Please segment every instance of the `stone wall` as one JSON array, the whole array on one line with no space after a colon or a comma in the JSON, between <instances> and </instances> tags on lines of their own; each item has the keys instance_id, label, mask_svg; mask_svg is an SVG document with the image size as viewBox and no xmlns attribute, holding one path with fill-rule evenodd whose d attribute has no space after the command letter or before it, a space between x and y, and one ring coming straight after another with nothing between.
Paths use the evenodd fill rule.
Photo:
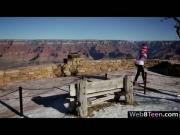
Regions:
<instances>
[{"instance_id":1,"label":"stone wall","mask_svg":"<svg viewBox=\"0 0 180 135\"><path fill-rule=\"evenodd\" d=\"M62 70L63 68L63 73L65 76L76 75L90 75L99 73L103 73L113 71L117 71L125 69L133 69L135 67L134 63L134 59L127 59L109 60L92 60L81 58L76 58L72 59L68 59L66 63L66 64L63 65ZM148 68L161 63L163 61L155 60L147 60L145 63L145 67L147 67Z\"/></svg>"},{"instance_id":2,"label":"stone wall","mask_svg":"<svg viewBox=\"0 0 180 135\"><path fill-rule=\"evenodd\" d=\"M67 59L66 59L64 64L49 64L33 66L23 67L15 69L4 70L0 70L0 86L6 85L7 84L13 82L28 80L34 80L44 78L50 78L63 76L80 75L92 75L101 73L105 73L113 71L117 71L127 69L131 69L135 68L134 61L134 59L127 59L107 60L92 60L84 58L69 58ZM153 67L167 61L153 60L147 60L145 63L145 67L148 68ZM173 74L179 74L180 72L180 64L170 64L172 65L167 67L169 72L173 72Z\"/></svg>"},{"instance_id":3,"label":"stone wall","mask_svg":"<svg viewBox=\"0 0 180 135\"><path fill-rule=\"evenodd\" d=\"M44 64L46 65L41 65L33 66L23 67L15 69L3 70L0 71L0 86L2 86L12 82L22 81L29 80L34 80L44 78L51 78L56 77L61 75L61 65L55 64Z\"/></svg>"}]
</instances>

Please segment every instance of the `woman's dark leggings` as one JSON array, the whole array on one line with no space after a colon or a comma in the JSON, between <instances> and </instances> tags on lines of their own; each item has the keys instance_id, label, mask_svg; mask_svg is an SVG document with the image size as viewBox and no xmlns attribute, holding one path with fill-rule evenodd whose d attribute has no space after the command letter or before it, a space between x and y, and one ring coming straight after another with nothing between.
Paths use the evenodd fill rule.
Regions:
<instances>
[{"instance_id":1,"label":"woman's dark leggings","mask_svg":"<svg viewBox=\"0 0 180 135\"><path fill-rule=\"evenodd\" d=\"M134 82L135 80L136 82L139 76L141 72L142 74L143 82L145 79L144 73L144 69L143 65L139 65L135 64L135 65L137 68L137 72L135 78Z\"/></svg>"}]
</instances>

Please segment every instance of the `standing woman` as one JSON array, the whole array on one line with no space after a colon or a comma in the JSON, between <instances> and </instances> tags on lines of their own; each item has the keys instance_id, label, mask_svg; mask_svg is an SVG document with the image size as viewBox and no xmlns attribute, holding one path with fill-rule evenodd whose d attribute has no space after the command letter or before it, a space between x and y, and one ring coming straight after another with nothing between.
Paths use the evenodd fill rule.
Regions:
<instances>
[{"instance_id":1,"label":"standing woman","mask_svg":"<svg viewBox=\"0 0 180 135\"><path fill-rule=\"evenodd\" d=\"M147 57L147 51L148 49L147 44L142 44L142 45L137 58L136 57L135 66L137 67L137 71L134 82L133 81L133 85L137 84L137 80L141 72L143 81L143 83L145 79L144 72L144 61Z\"/></svg>"}]
</instances>

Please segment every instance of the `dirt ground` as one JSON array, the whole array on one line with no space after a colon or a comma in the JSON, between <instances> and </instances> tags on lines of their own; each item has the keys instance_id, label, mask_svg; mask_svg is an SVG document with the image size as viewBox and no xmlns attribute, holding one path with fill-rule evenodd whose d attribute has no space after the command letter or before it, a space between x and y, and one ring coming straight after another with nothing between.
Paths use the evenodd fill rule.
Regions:
<instances>
[{"instance_id":1,"label":"dirt ground","mask_svg":"<svg viewBox=\"0 0 180 135\"><path fill-rule=\"evenodd\" d=\"M67 109L64 107L64 103L66 103L65 97L69 94L69 89L68 85L75 82L80 79L77 77L61 77L59 78L53 78L30 81L19 82L11 84L5 87L0 88L0 118L20 118L19 109L19 97L18 88L20 85L23 89L23 105L24 117L33 118L78 118L75 115L67 113ZM180 95L180 78L176 77L162 75L148 71L148 75L147 79L150 83L147 83L147 92L145 96L143 93L143 88L139 86L134 86L134 96L137 103L136 105L124 105L120 103L114 104L103 108L92 110L93 115L90 117L95 118L127 118L127 111L133 110L146 111L148 110L153 111L153 110L158 111L180 111L180 97L177 95ZM113 72L107 74L111 78L123 76L127 74L135 75L136 70L129 70L125 71ZM90 77L91 80L99 79L101 78L94 78ZM143 81L140 76L138 82Z\"/></svg>"}]
</instances>

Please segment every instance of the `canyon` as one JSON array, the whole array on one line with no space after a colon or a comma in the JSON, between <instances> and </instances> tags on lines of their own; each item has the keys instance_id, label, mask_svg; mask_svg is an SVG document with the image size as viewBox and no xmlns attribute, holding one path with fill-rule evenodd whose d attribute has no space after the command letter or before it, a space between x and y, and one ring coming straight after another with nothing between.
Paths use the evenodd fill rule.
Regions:
<instances>
[{"instance_id":1,"label":"canyon","mask_svg":"<svg viewBox=\"0 0 180 135\"><path fill-rule=\"evenodd\" d=\"M178 60L179 62L180 56L180 41L137 41L115 40L0 40L0 69L16 68L17 67L33 65L52 63L63 63L64 58L66 58L69 53L77 53L86 58L94 60L107 59L134 59L137 55L139 49L142 43L147 43L149 47L148 55L148 59L172 60Z\"/></svg>"}]
</instances>

